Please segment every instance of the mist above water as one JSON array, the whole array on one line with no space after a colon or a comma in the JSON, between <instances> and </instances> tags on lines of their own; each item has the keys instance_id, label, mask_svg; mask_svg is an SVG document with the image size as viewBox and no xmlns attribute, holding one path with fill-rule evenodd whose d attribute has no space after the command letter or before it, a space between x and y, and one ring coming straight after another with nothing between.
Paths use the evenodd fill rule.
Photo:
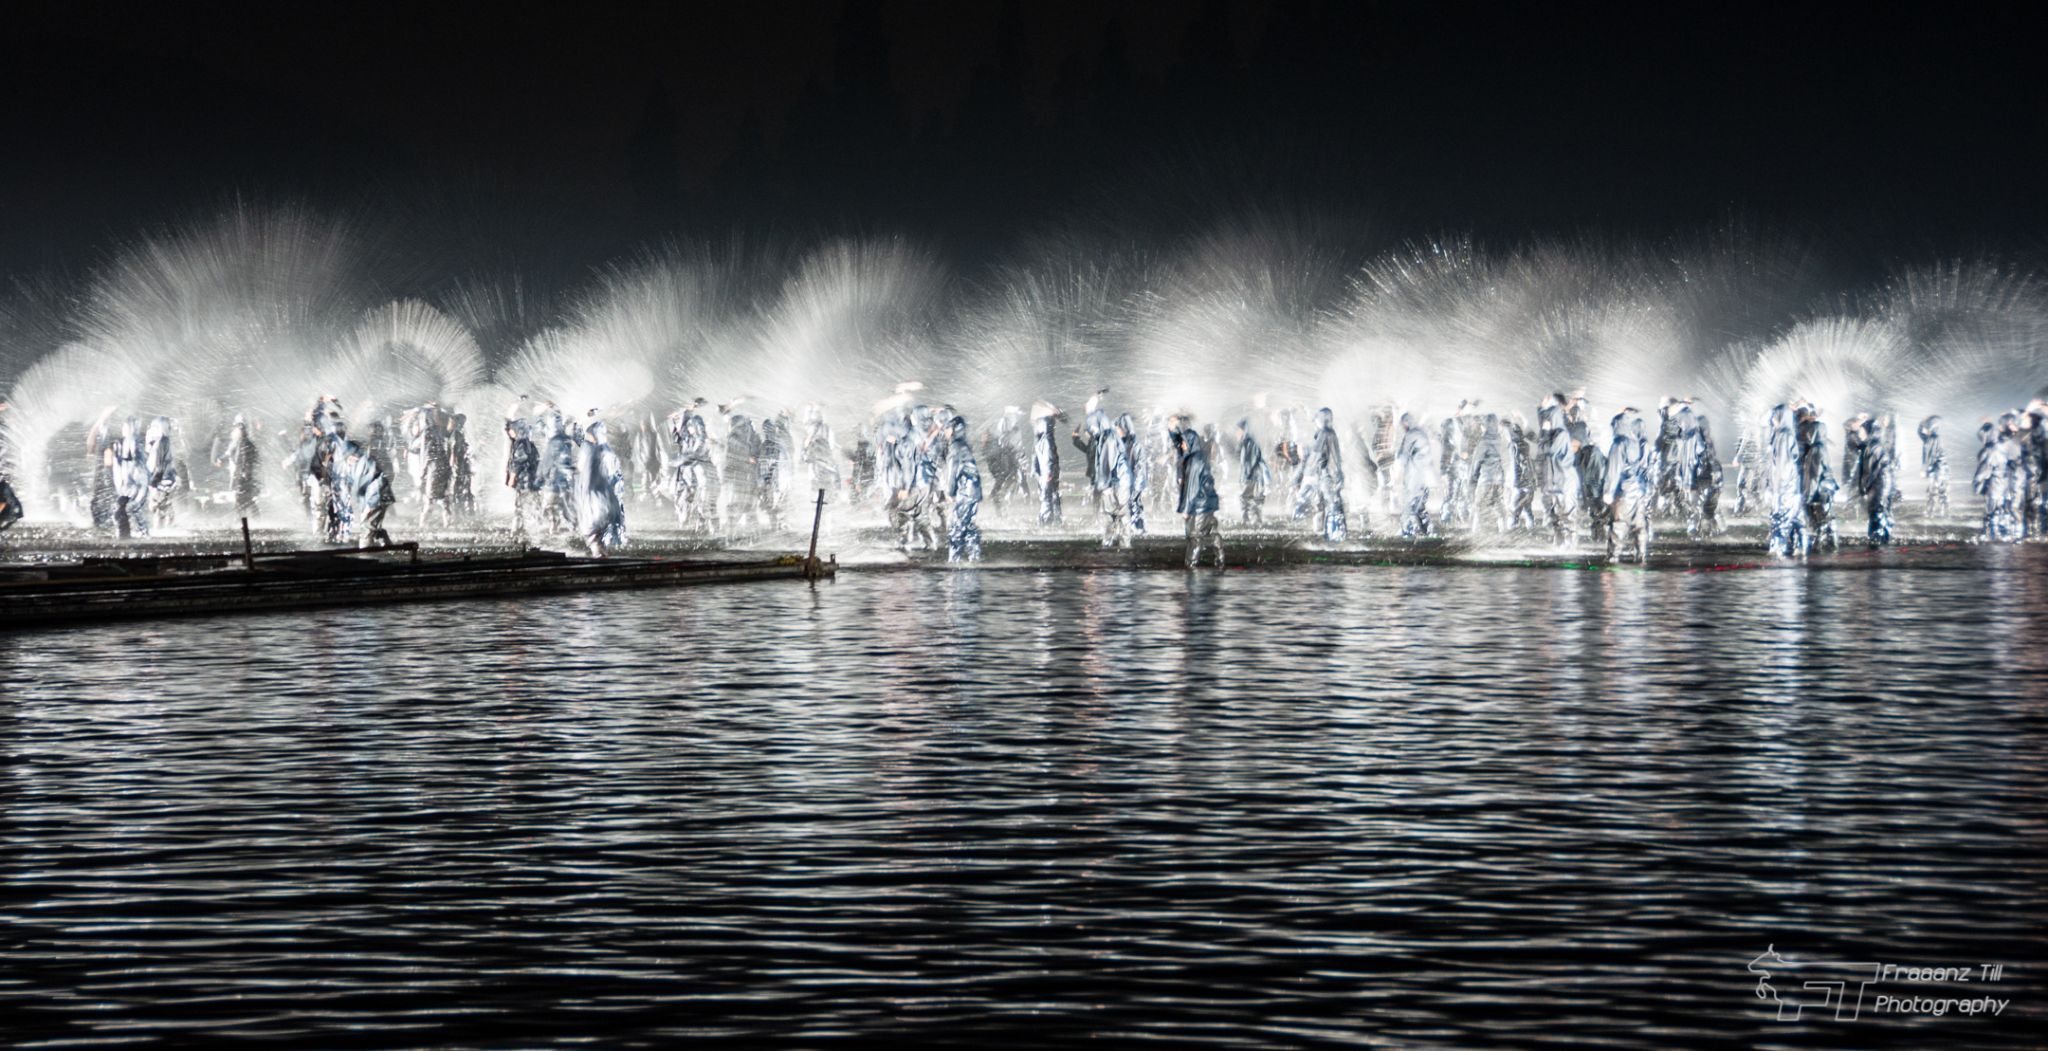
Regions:
<instances>
[{"instance_id":1,"label":"mist above water","mask_svg":"<svg viewBox=\"0 0 2048 1051\"><path fill-rule=\"evenodd\" d=\"M1585 390L1596 414L1684 395L1746 429L1774 402L1803 396L1839 418L1862 409L1972 419L2025 402L2048 382L2048 281L2027 268L1992 258L1901 266L1872 288L1831 287L1814 244L1734 224L1696 237L1655 242L1538 240L1497 248L1457 237L1421 238L1378 249L1300 218L1251 217L1172 244L1145 245L1073 230L1034 240L997 268L961 274L934 249L892 236L772 244L668 245L598 269L585 287L507 346L486 354L475 331L518 331L505 301L453 293L447 302L401 296L360 230L302 211L241 206L194 225L140 238L116 250L77 297L15 297L0 351L16 370L4 417L11 468L33 503L55 453L101 417L170 415L190 447L201 448L241 413L272 435L292 431L317 394L338 395L352 420L378 419L433 400L487 422L524 394L578 413L663 415L696 396L765 413L815 404L842 425L866 420L874 403L906 380L976 420L1041 399L1069 409L1103 386L1113 404L1228 420L1257 404L1330 406L1352 421L1385 404L1434 418L1473 398L1498 412L1527 412L1550 391ZM498 455L484 426L474 429L480 454Z\"/></svg>"}]
</instances>

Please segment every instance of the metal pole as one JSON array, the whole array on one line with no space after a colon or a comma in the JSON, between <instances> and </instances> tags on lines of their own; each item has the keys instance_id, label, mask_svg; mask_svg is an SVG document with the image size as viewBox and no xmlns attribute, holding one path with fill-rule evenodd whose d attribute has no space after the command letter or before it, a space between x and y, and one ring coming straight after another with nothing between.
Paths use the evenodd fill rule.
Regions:
<instances>
[{"instance_id":1,"label":"metal pole","mask_svg":"<svg viewBox=\"0 0 2048 1051\"><path fill-rule=\"evenodd\" d=\"M826 493L825 488L819 488L808 552L805 564L807 577L815 580L820 575L816 553Z\"/></svg>"},{"instance_id":2,"label":"metal pole","mask_svg":"<svg viewBox=\"0 0 2048 1051\"><path fill-rule=\"evenodd\" d=\"M242 516L241 520L241 529L244 546L245 569L253 571L253 547L248 519Z\"/></svg>"}]
</instances>

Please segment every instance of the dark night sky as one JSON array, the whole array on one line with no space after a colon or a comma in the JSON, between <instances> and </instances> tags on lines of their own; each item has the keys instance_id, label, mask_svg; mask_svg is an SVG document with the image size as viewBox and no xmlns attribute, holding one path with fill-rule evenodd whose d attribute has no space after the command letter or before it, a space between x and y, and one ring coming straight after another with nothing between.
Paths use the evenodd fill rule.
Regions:
<instances>
[{"instance_id":1,"label":"dark night sky","mask_svg":"<svg viewBox=\"0 0 2048 1051\"><path fill-rule=\"evenodd\" d=\"M499 4L48 5L13 10L0 46L0 268L12 274L87 266L116 241L211 208L229 197L310 202L417 241L428 269L512 271L561 280L668 234L806 236L828 231L905 232L936 241L963 262L996 259L1030 233L1067 222L1158 240L1250 208L1275 209L1394 239L1450 228L1494 239L1581 232L1647 236L1695 229L1733 212L1821 233L1837 251L1873 258L2040 245L2047 90L2025 6L1633 4L952 2L849 2L561 6L537 12Z\"/></svg>"}]
</instances>

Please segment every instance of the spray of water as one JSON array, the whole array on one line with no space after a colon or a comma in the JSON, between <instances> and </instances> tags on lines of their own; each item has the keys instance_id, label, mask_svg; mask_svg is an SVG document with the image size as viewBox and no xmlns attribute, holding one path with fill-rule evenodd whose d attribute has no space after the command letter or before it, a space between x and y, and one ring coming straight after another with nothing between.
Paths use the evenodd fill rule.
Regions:
<instances>
[{"instance_id":1,"label":"spray of water","mask_svg":"<svg viewBox=\"0 0 2048 1051\"><path fill-rule=\"evenodd\" d=\"M1146 287L1147 257L1137 250L1069 235L1043 238L1034 244L1026 260L999 268L965 308L952 315L942 352L956 361L954 387L961 407L982 416L1012 405L1025 407L1042 400L1071 411L1104 383L1121 383L1126 372L1130 301Z\"/></svg>"},{"instance_id":2,"label":"spray of water","mask_svg":"<svg viewBox=\"0 0 2048 1051\"><path fill-rule=\"evenodd\" d=\"M603 269L563 309L543 311L517 284L458 283L443 304L380 296L377 267L349 228L296 210L236 207L206 223L145 238L115 253L59 323L33 311L5 351L18 368L5 421L21 487L42 507L79 474L84 430L104 414L172 415L195 447L241 412L272 434L291 432L316 393L339 395L353 420L389 416L427 400L468 410L482 477L503 452L482 424L520 395L644 422L698 396L763 414L817 403L841 426L857 423L898 383L922 381L922 398L981 418L1043 400L1071 409L1104 386L1114 407L1183 411L1225 422L1255 404L1332 407L1355 425L1380 405L1437 417L1474 398L1490 411L1527 413L1550 390L1584 390L1600 411L1686 394L1743 428L1780 400L1809 399L1839 418L1857 410L1982 415L2023 401L2048 383L2048 281L1997 259L1904 268L1861 296L1829 289L1813 246L1730 223L1700 237L1661 243L1541 240L1500 250L1445 236L1367 256L1353 237L1297 218L1259 214L1158 249L1124 238L1068 232L1034 239L1014 262L958 282L934 252L898 238L837 239L811 247L666 246ZM489 355L476 333L509 349Z\"/></svg>"},{"instance_id":3,"label":"spray of water","mask_svg":"<svg viewBox=\"0 0 2048 1051\"><path fill-rule=\"evenodd\" d=\"M123 248L95 275L70 326L74 338L30 368L14 385L9 426L29 502L48 507L84 487L84 431L100 419L164 415L174 420L186 457L203 457L234 416L243 415L282 452L315 394L335 394L358 419L426 400L458 401L483 378L483 358L464 330L423 302L376 304L374 269L362 240L346 226L303 211L238 205L203 223L155 235Z\"/></svg>"}]
</instances>

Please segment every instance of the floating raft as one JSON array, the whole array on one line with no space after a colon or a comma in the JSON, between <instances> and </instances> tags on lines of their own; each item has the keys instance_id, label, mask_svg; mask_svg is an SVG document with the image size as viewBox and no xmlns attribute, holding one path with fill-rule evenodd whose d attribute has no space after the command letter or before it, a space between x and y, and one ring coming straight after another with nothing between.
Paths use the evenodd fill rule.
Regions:
<instances>
[{"instance_id":1,"label":"floating raft","mask_svg":"<svg viewBox=\"0 0 2048 1051\"><path fill-rule=\"evenodd\" d=\"M556 552L528 551L514 555L421 558L416 544L369 551L346 549L129 558L91 558L73 564L0 567L0 631L101 620L293 610L412 601L432 601L777 579L815 579L835 575L837 562L794 555L752 561L571 558Z\"/></svg>"}]
</instances>

